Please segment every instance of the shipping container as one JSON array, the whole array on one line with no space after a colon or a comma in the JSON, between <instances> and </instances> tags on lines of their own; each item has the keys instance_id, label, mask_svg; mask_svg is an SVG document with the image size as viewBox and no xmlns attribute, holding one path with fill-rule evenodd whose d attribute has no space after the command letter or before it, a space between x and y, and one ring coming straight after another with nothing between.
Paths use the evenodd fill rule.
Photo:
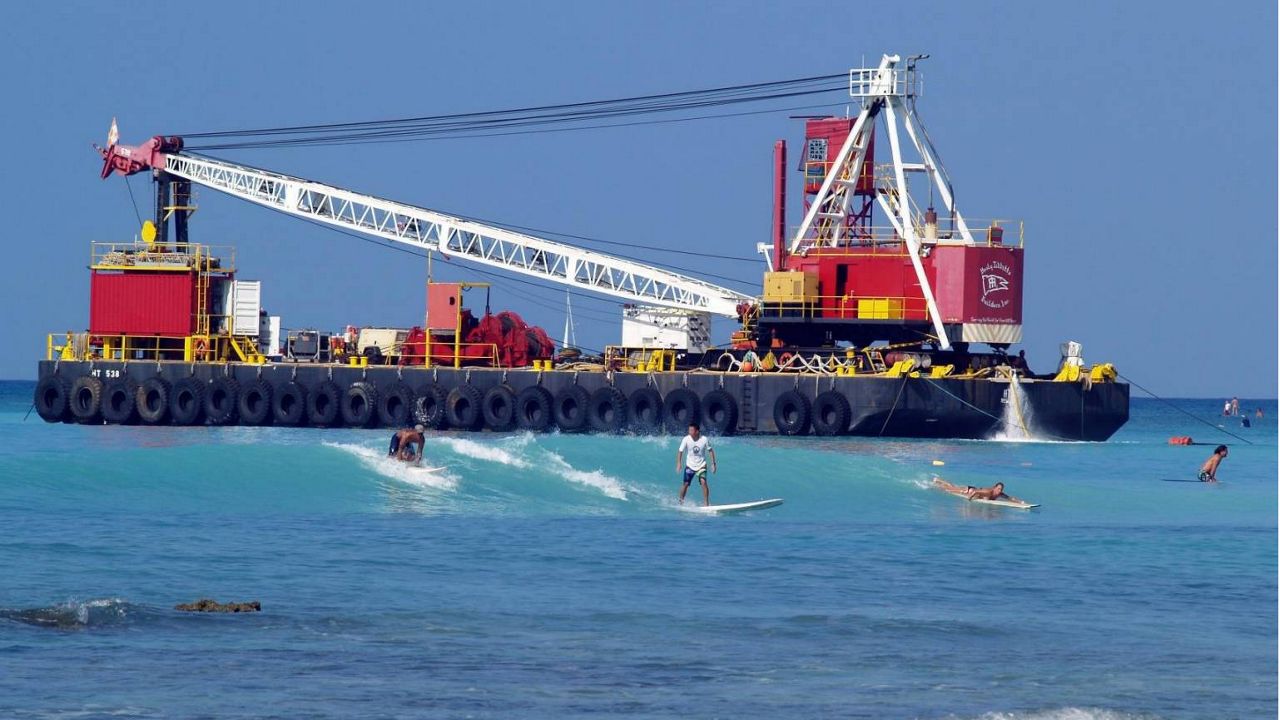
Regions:
<instances>
[{"instance_id":1,"label":"shipping container","mask_svg":"<svg viewBox=\"0 0 1280 720\"><path fill-rule=\"evenodd\" d=\"M194 333L195 325L197 275L193 272L115 271L96 270L91 273L90 334L95 335L158 335L184 337Z\"/></svg>"}]
</instances>

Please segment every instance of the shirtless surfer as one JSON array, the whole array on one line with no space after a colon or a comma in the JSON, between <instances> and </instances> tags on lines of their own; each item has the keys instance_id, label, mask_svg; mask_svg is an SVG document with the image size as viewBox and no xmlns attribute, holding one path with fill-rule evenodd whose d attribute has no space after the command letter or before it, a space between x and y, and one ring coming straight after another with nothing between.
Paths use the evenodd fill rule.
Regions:
<instances>
[{"instance_id":1,"label":"shirtless surfer","mask_svg":"<svg viewBox=\"0 0 1280 720\"><path fill-rule=\"evenodd\" d=\"M935 477L933 481L934 485L947 492L965 497L969 499L996 500L1001 500L1021 503L1025 503L1025 501L1007 494L1003 482L998 482L988 488L981 488L973 486L961 487Z\"/></svg>"},{"instance_id":2,"label":"shirtless surfer","mask_svg":"<svg viewBox=\"0 0 1280 720\"><path fill-rule=\"evenodd\" d=\"M1216 472L1222 460L1226 458L1228 454L1228 448L1224 445L1220 445L1215 448L1214 452L1203 464L1198 475L1198 480L1202 482L1218 482L1216 476Z\"/></svg>"},{"instance_id":3,"label":"shirtless surfer","mask_svg":"<svg viewBox=\"0 0 1280 720\"><path fill-rule=\"evenodd\" d=\"M389 447L388 457L392 457L405 462L421 462L425 443L424 432L424 426L420 424L412 428L406 428L399 430L392 436Z\"/></svg>"}]
</instances>

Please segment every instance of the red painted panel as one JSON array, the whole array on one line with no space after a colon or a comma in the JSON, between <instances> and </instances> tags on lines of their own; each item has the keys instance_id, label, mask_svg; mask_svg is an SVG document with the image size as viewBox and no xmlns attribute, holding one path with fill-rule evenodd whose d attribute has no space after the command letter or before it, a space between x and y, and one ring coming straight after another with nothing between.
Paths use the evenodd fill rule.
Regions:
<instances>
[{"instance_id":1,"label":"red painted panel","mask_svg":"<svg viewBox=\"0 0 1280 720\"><path fill-rule=\"evenodd\" d=\"M460 283L432 283L428 286L427 309L427 330L443 330L453 332L457 330L459 321L459 314L462 309L460 302L462 291Z\"/></svg>"},{"instance_id":2,"label":"red painted panel","mask_svg":"<svg viewBox=\"0 0 1280 720\"><path fill-rule=\"evenodd\" d=\"M196 275L189 272L119 272L93 271L91 277L90 333L98 335L116 335L120 334L186 336L195 331L195 303Z\"/></svg>"},{"instance_id":3,"label":"red painted panel","mask_svg":"<svg viewBox=\"0 0 1280 720\"><path fill-rule=\"evenodd\" d=\"M978 246L969 247L938 245L926 261L936 274L934 285L940 312L945 323L973 323L1022 324L1023 252L1022 248Z\"/></svg>"},{"instance_id":4,"label":"red painted panel","mask_svg":"<svg viewBox=\"0 0 1280 720\"><path fill-rule=\"evenodd\" d=\"M805 172L805 192L811 194L818 193L826 172L817 175L817 169L809 166L809 139L823 139L827 141L826 163L828 168L834 162L857 118L824 118L806 120L806 141L801 160L802 168ZM862 173L855 192L860 195L874 195L874 129L869 137L868 149L864 161Z\"/></svg>"}]
</instances>

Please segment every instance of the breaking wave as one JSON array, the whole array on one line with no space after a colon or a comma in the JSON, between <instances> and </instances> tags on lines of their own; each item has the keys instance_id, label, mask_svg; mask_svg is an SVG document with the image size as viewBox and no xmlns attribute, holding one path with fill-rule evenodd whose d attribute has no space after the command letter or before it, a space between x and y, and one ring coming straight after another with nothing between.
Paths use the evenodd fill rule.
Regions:
<instances>
[{"instance_id":1,"label":"breaking wave","mask_svg":"<svg viewBox=\"0 0 1280 720\"><path fill-rule=\"evenodd\" d=\"M74 600L46 607L26 608L0 608L0 619L11 622L52 629L73 630L91 627L116 626L126 624L146 611L119 598L105 598L82 601Z\"/></svg>"},{"instance_id":2,"label":"breaking wave","mask_svg":"<svg viewBox=\"0 0 1280 720\"><path fill-rule=\"evenodd\" d=\"M974 720L1158 720L1158 716L1146 714L1135 714L1099 708L1064 707L1055 709L1040 710L1027 712L999 712L989 713L979 716Z\"/></svg>"},{"instance_id":3,"label":"breaking wave","mask_svg":"<svg viewBox=\"0 0 1280 720\"><path fill-rule=\"evenodd\" d=\"M331 443L325 442L326 446L332 447L356 456L366 467L383 476L394 480L426 489L448 491L456 490L458 485L457 477L448 473L447 469L437 472L428 472L429 468L410 465L387 457L383 452L364 446L346 443Z\"/></svg>"}]
</instances>

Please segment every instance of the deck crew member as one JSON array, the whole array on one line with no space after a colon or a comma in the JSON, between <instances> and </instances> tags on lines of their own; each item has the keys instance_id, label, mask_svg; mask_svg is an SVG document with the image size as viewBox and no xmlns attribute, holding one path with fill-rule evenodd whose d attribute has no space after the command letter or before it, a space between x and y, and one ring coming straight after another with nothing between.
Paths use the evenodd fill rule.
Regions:
<instances>
[{"instance_id":1,"label":"deck crew member","mask_svg":"<svg viewBox=\"0 0 1280 720\"><path fill-rule=\"evenodd\" d=\"M682 440L677 453L677 471L683 470L683 482L679 495L679 503L683 503L693 477L698 477L703 493L704 505L709 505L709 488L707 480L707 463L709 457L711 473L716 473L716 457L707 437L701 436L698 423L690 423L688 427L688 435Z\"/></svg>"},{"instance_id":2,"label":"deck crew member","mask_svg":"<svg viewBox=\"0 0 1280 720\"><path fill-rule=\"evenodd\" d=\"M1198 480L1202 482L1218 482L1216 475L1216 471L1220 465L1221 461L1227 457L1228 453L1228 448L1224 445L1218 445L1213 454L1205 461L1200 470L1198 476Z\"/></svg>"},{"instance_id":3,"label":"deck crew member","mask_svg":"<svg viewBox=\"0 0 1280 720\"><path fill-rule=\"evenodd\" d=\"M404 428L394 433L390 442L388 456L404 461L421 461L425 442L423 433L425 429L423 425L419 424L411 428Z\"/></svg>"}]
</instances>

